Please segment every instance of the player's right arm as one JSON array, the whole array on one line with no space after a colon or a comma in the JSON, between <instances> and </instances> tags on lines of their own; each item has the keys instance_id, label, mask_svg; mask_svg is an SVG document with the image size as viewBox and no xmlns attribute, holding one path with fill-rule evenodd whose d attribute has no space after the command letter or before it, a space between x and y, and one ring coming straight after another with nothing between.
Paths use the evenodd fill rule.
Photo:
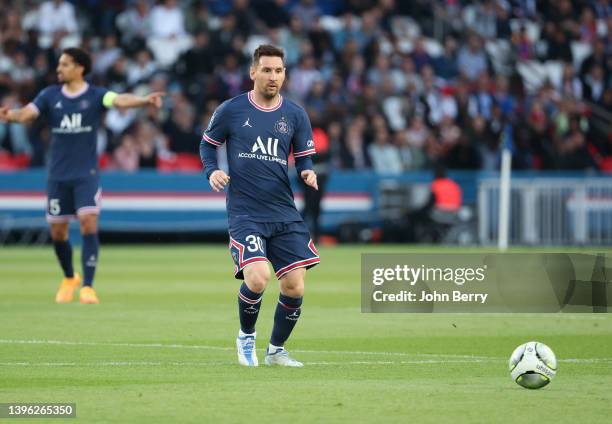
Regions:
<instances>
[{"instance_id":1,"label":"player's right arm","mask_svg":"<svg viewBox=\"0 0 612 424\"><path fill-rule=\"evenodd\" d=\"M222 170L218 166L216 148L224 143L229 134L227 105L230 101L226 101L219 106L213 114L200 142L200 154L206 175L210 184L214 191L222 191L225 186L229 183L230 177Z\"/></svg>"},{"instance_id":2,"label":"player's right arm","mask_svg":"<svg viewBox=\"0 0 612 424\"><path fill-rule=\"evenodd\" d=\"M10 109L7 107L0 107L0 121L9 123L13 122L22 123L28 123L34 121L39 115L38 109L30 103L23 108L15 109Z\"/></svg>"}]
</instances>

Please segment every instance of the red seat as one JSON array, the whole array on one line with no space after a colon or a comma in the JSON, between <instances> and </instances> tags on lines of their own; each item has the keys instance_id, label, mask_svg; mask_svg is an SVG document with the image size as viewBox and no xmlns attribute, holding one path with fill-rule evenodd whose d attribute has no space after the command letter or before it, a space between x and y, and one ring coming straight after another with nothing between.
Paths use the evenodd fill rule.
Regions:
<instances>
[{"instance_id":1,"label":"red seat","mask_svg":"<svg viewBox=\"0 0 612 424\"><path fill-rule=\"evenodd\" d=\"M28 168L30 162L30 158L27 154L12 155L7 152L0 152L0 171L14 171Z\"/></svg>"},{"instance_id":2,"label":"red seat","mask_svg":"<svg viewBox=\"0 0 612 424\"><path fill-rule=\"evenodd\" d=\"M612 156L607 156L601 160L599 164L601 171L606 172L612 172Z\"/></svg>"},{"instance_id":3,"label":"red seat","mask_svg":"<svg viewBox=\"0 0 612 424\"><path fill-rule=\"evenodd\" d=\"M194 154L184 153L179 153L172 156L173 157L158 158L157 163L157 170L160 172L192 172L194 173L202 171L202 164L199 156Z\"/></svg>"},{"instance_id":4,"label":"red seat","mask_svg":"<svg viewBox=\"0 0 612 424\"><path fill-rule=\"evenodd\" d=\"M198 155L186 153L178 153L176 157L177 170L183 172L201 172L203 167L200 157Z\"/></svg>"}]
</instances>

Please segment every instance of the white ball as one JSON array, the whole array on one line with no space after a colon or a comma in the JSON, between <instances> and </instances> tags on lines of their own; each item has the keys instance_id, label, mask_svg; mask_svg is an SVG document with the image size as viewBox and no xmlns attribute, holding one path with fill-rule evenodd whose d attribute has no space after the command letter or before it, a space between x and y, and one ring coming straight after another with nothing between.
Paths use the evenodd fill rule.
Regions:
<instances>
[{"instance_id":1,"label":"white ball","mask_svg":"<svg viewBox=\"0 0 612 424\"><path fill-rule=\"evenodd\" d=\"M539 342L531 341L517 347L512 354L509 361L509 367L512 379L521 386L530 389L538 389L547 385L555 377L557 368L557 362L554 352L546 345Z\"/></svg>"}]
</instances>

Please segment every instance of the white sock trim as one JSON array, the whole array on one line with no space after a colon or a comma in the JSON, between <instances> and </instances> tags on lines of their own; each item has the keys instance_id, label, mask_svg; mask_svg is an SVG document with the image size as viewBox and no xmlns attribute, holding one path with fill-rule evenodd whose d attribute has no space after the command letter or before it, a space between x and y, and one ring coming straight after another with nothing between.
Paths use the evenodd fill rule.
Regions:
<instances>
[{"instance_id":1,"label":"white sock trim","mask_svg":"<svg viewBox=\"0 0 612 424\"><path fill-rule=\"evenodd\" d=\"M268 349L270 351L275 351L279 349L283 349L283 346L276 346L270 343Z\"/></svg>"},{"instance_id":2,"label":"white sock trim","mask_svg":"<svg viewBox=\"0 0 612 424\"><path fill-rule=\"evenodd\" d=\"M239 335L238 335L239 337L252 336L256 336L256 332L250 333L252 334L246 333L244 333L240 328L239 330Z\"/></svg>"}]
</instances>

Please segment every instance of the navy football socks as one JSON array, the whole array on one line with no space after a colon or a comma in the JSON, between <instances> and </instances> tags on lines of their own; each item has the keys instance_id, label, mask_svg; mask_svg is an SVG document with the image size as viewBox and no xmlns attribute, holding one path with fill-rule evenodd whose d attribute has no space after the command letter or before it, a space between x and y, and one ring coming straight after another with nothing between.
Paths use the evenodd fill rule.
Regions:
<instances>
[{"instance_id":1,"label":"navy football socks","mask_svg":"<svg viewBox=\"0 0 612 424\"><path fill-rule=\"evenodd\" d=\"M97 263L98 257L99 244L98 233L94 234L89 234L83 235L82 253L81 258L84 278L83 281L83 286L92 286Z\"/></svg>"},{"instance_id":2,"label":"navy football socks","mask_svg":"<svg viewBox=\"0 0 612 424\"><path fill-rule=\"evenodd\" d=\"M53 243L55 252L61 267L63 271L66 278L73 278L74 274L72 258L72 248L70 243L68 240L62 241L58 241L54 240Z\"/></svg>"},{"instance_id":3,"label":"navy football socks","mask_svg":"<svg viewBox=\"0 0 612 424\"><path fill-rule=\"evenodd\" d=\"M287 339L288 339L299 318L301 311L302 297L296 298L291 297L280 294L274 317L274 324L270 341L270 344L275 346L282 347Z\"/></svg>"},{"instance_id":4,"label":"navy football socks","mask_svg":"<svg viewBox=\"0 0 612 424\"><path fill-rule=\"evenodd\" d=\"M253 334L255 331L255 327L261 304L261 299L264 293L256 293L250 290L247 285L243 281L238 294L238 303L240 324L242 332L246 334Z\"/></svg>"}]
</instances>

